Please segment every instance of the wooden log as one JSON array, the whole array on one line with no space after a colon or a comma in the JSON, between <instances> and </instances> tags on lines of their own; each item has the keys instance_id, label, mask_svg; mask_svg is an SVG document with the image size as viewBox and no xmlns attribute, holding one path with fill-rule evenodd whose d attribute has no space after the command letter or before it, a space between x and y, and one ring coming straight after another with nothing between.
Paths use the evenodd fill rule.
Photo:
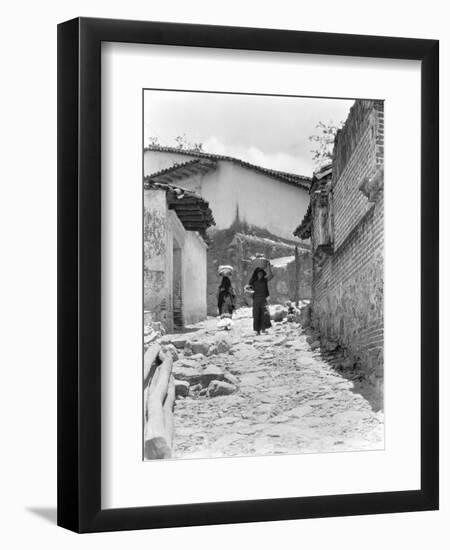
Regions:
<instances>
[{"instance_id":1,"label":"wooden log","mask_svg":"<svg viewBox=\"0 0 450 550\"><path fill-rule=\"evenodd\" d=\"M144 421L144 425L147 423L148 419L147 401L148 395L148 387L147 385L144 389L143 396L143 407Z\"/></svg>"},{"instance_id":2,"label":"wooden log","mask_svg":"<svg viewBox=\"0 0 450 550\"><path fill-rule=\"evenodd\" d=\"M161 348L159 344L155 343L148 348L144 356L144 369L143 376L144 388L148 385L149 381L155 370L159 361L158 358Z\"/></svg>"},{"instance_id":3,"label":"wooden log","mask_svg":"<svg viewBox=\"0 0 450 550\"><path fill-rule=\"evenodd\" d=\"M173 445L174 425L174 415L173 415L175 403L175 381L173 376L171 374L167 394L163 406L164 419L164 423L166 431L167 440L171 450Z\"/></svg>"},{"instance_id":4,"label":"wooden log","mask_svg":"<svg viewBox=\"0 0 450 550\"><path fill-rule=\"evenodd\" d=\"M173 362L171 354L159 351L158 357L161 362L155 370L147 389L146 408L146 414L148 419L145 425L144 440L144 455L145 459L155 459L170 458L172 454L173 428L173 412L175 397L174 384L172 374L172 370Z\"/></svg>"}]
</instances>

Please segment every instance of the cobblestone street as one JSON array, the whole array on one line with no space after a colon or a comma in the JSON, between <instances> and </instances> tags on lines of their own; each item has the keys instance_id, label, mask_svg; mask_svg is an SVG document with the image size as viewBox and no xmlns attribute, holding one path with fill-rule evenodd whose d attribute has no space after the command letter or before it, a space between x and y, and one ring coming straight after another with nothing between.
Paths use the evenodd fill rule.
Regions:
<instances>
[{"instance_id":1,"label":"cobblestone street","mask_svg":"<svg viewBox=\"0 0 450 550\"><path fill-rule=\"evenodd\" d=\"M239 309L231 331L217 331L217 319L211 318L190 328L191 332L182 335L195 343L218 340L226 343L227 352L206 356L198 352L186 358L182 351L174 366L174 372L177 377L177 365L194 366L197 362L206 373L209 369L220 368L230 380L234 380L237 390L229 395L210 396L202 392L198 393L191 391L184 397L179 396L176 402L175 413L174 458L193 458L369 450L382 449L384 445L384 420L382 411L376 412L369 402L355 386L351 376L345 377L334 370L330 362L330 354L323 356L319 347L313 350L307 340L307 335L297 323L274 323L268 334L255 337L252 328L251 310ZM166 335L165 341L181 337L179 335Z\"/></svg>"}]
</instances>

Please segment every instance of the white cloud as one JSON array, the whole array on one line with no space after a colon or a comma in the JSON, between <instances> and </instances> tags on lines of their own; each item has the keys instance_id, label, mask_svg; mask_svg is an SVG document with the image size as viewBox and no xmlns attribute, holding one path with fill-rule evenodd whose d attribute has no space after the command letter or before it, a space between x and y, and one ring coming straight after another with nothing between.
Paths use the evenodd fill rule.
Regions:
<instances>
[{"instance_id":1,"label":"white cloud","mask_svg":"<svg viewBox=\"0 0 450 550\"><path fill-rule=\"evenodd\" d=\"M234 157L248 162L257 165L272 169L294 173L307 176L312 176L313 165L311 159L306 159L284 152L277 152L267 153L254 146L248 147L236 145L230 145L226 144L215 136L212 136L203 142L203 150L206 152Z\"/></svg>"},{"instance_id":2,"label":"white cloud","mask_svg":"<svg viewBox=\"0 0 450 550\"><path fill-rule=\"evenodd\" d=\"M150 136L156 136L162 145L175 145L175 136L186 135L187 140L192 143L202 142L206 152L227 155L269 168L310 176L314 168L310 144L308 137L316 132L316 124L320 121L339 121L345 119L353 101L334 99L248 95L212 93L164 91L150 91L145 92L144 115L144 131L147 145Z\"/></svg>"}]
</instances>

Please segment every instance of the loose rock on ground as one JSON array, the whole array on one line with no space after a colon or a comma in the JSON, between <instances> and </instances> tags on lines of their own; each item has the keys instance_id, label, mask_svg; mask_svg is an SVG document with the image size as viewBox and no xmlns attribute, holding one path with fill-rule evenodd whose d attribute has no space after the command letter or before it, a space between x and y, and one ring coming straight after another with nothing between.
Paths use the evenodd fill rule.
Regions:
<instances>
[{"instance_id":1,"label":"loose rock on ground","mask_svg":"<svg viewBox=\"0 0 450 550\"><path fill-rule=\"evenodd\" d=\"M189 327L190 333L179 335L166 335L161 338L161 343L174 349L177 357L173 370L176 380L177 399L174 416L175 425L174 458L196 458L366 450L382 449L384 445L384 413L372 409L371 402L358 391L348 372L352 373L353 364L349 363L343 373L337 372L334 358L339 357L339 364L345 364L336 346L329 344L323 351L317 334L307 335L297 322L286 322L285 318L274 324L266 335L255 336L252 329L251 309L243 308L233 316L233 328L225 334L217 330L217 319L211 318L197 326Z\"/></svg>"}]
</instances>

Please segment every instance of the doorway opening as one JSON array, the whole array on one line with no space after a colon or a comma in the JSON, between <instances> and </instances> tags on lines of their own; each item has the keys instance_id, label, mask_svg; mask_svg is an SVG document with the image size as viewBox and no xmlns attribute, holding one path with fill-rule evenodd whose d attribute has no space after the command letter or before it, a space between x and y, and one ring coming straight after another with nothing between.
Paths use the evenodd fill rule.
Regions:
<instances>
[{"instance_id":1,"label":"doorway opening","mask_svg":"<svg viewBox=\"0 0 450 550\"><path fill-rule=\"evenodd\" d=\"M174 238L173 247L173 321L174 327L179 329L183 327L183 307L182 284L182 251L177 241Z\"/></svg>"}]
</instances>

